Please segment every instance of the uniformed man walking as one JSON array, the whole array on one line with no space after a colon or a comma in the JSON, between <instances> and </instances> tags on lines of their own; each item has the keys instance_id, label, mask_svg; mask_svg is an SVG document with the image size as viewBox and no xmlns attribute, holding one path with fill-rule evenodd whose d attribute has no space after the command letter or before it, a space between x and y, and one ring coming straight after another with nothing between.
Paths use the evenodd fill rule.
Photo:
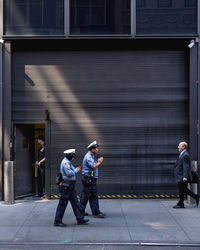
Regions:
<instances>
[{"instance_id":1,"label":"uniformed man walking","mask_svg":"<svg viewBox=\"0 0 200 250\"><path fill-rule=\"evenodd\" d=\"M34 196L36 197L42 197L44 195L45 183L45 159L46 161L45 154L45 142L43 136L38 136L37 140L40 145L40 147L38 151L38 160L36 162L37 167L38 165L37 176L37 188L38 194Z\"/></svg>"},{"instance_id":2,"label":"uniformed man walking","mask_svg":"<svg viewBox=\"0 0 200 250\"><path fill-rule=\"evenodd\" d=\"M88 219L84 219L84 214L83 216L81 206L77 198L77 195L75 189L76 178L76 174L82 170L78 167L76 168L70 163L74 160L75 156L75 149L70 149L65 151L64 152L65 156L61 163L60 168L60 172L62 176L62 180L60 184L59 185L59 191L61 196L57 207L54 225L55 226L65 227L66 226L62 221L66 207L67 207L68 201L70 201L72 208L77 220L77 225L85 224L89 221Z\"/></svg>"},{"instance_id":3,"label":"uniformed man walking","mask_svg":"<svg viewBox=\"0 0 200 250\"><path fill-rule=\"evenodd\" d=\"M88 201L89 199L89 201L93 216L99 218L104 218L106 215L99 210L99 203L98 199L97 184L96 184L98 177L98 167L102 164L103 160L103 157L98 158L96 162L95 156L98 152L99 150L99 146L98 146L96 141L94 141L87 147L88 151L83 160L82 173L82 179L83 189L80 200L83 211L83 212L86 216L85 209Z\"/></svg>"}]
</instances>

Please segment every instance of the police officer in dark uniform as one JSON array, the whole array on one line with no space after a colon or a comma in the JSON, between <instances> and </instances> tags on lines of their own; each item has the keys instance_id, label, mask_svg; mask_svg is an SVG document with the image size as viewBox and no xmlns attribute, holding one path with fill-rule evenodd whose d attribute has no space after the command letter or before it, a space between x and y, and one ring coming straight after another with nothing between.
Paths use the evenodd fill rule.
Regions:
<instances>
[{"instance_id":1,"label":"police officer in dark uniform","mask_svg":"<svg viewBox=\"0 0 200 250\"><path fill-rule=\"evenodd\" d=\"M87 147L88 151L83 160L82 173L82 179L83 189L80 200L82 209L84 215L88 215L85 211L86 206L88 201L89 199L89 201L93 216L97 218L104 218L106 215L99 210L99 205L97 188L97 184L96 184L98 177L98 167L102 164L103 160L103 157L101 157L96 160L95 157L99 150L99 146L98 146L96 141L94 141Z\"/></svg>"},{"instance_id":2,"label":"police officer in dark uniform","mask_svg":"<svg viewBox=\"0 0 200 250\"><path fill-rule=\"evenodd\" d=\"M77 220L77 224L79 225L86 224L90 220L88 219L84 219L84 216L82 212L81 206L77 198L77 195L75 189L76 178L76 174L82 170L78 167L76 168L70 163L74 160L75 156L75 149L70 149L65 151L64 152L65 156L61 163L60 168L60 172L62 176L62 179L59 185L59 191L61 196L59 200L59 203L57 207L54 225L55 226L65 227L66 226L62 221L66 207L67 207L68 201L70 201L72 208Z\"/></svg>"},{"instance_id":3,"label":"police officer in dark uniform","mask_svg":"<svg viewBox=\"0 0 200 250\"><path fill-rule=\"evenodd\" d=\"M36 162L37 167L38 165L37 178L37 184L38 194L34 196L36 197L42 197L44 193L45 185L45 153L45 144L43 136L39 136L37 139L40 146L38 153L38 160Z\"/></svg>"}]
</instances>

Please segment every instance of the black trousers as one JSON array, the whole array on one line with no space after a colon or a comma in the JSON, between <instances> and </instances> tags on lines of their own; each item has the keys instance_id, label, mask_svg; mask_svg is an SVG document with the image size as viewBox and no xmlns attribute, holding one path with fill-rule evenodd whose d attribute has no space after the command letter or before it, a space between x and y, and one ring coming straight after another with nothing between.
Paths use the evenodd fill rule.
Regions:
<instances>
[{"instance_id":1,"label":"black trousers","mask_svg":"<svg viewBox=\"0 0 200 250\"><path fill-rule=\"evenodd\" d=\"M38 166L37 180L37 184L38 194L40 196L42 196L45 188L45 167L42 167Z\"/></svg>"},{"instance_id":2,"label":"black trousers","mask_svg":"<svg viewBox=\"0 0 200 250\"><path fill-rule=\"evenodd\" d=\"M98 196L96 180L95 179L91 186L88 187L84 178L84 177L82 178L83 190L81 194L80 201L83 212L84 214L86 206L89 199L89 201L91 209L93 215L97 215L100 214L99 205Z\"/></svg>"},{"instance_id":3,"label":"black trousers","mask_svg":"<svg viewBox=\"0 0 200 250\"><path fill-rule=\"evenodd\" d=\"M79 221L83 220L84 216L83 217L81 206L78 200L77 195L75 189L75 184L70 184L70 186L69 187L59 186L59 190L61 197L60 197L56 212L55 221L61 223L63 218L68 202L69 201L70 201L74 214L76 217L77 221Z\"/></svg>"},{"instance_id":4,"label":"black trousers","mask_svg":"<svg viewBox=\"0 0 200 250\"><path fill-rule=\"evenodd\" d=\"M178 182L179 194L179 200L177 204L180 206L183 206L184 204L184 195L186 194L191 196L192 198L197 199L198 197L198 195L193 193L192 191L188 189L187 184L188 186L188 182L186 182L180 181L182 182Z\"/></svg>"}]
</instances>

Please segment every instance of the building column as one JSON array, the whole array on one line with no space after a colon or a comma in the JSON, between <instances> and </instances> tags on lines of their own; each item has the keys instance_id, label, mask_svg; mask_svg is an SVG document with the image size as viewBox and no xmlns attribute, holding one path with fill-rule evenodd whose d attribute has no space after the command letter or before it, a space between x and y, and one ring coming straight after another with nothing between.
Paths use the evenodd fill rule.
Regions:
<instances>
[{"instance_id":1,"label":"building column","mask_svg":"<svg viewBox=\"0 0 200 250\"><path fill-rule=\"evenodd\" d=\"M197 148L197 159L199 163L199 168L200 168L200 41L198 44L198 64L197 62L198 69L197 86L197 137L198 141ZM200 169L199 169L199 173L200 173Z\"/></svg>"},{"instance_id":2,"label":"building column","mask_svg":"<svg viewBox=\"0 0 200 250\"><path fill-rule=\"evenodd\" d=\"M11 156L10 151L12 139L11 141L11 128L12 130L11 123L11 76L12 72L11 71L11 43L9 42L5 42L4 44L3 59L4 65L3 70L4 75L3 94L3 111L4 131L4 161L10 161Z\"/></svg>"},{"instance_id":3,"label":"building column","mask_svg":"<svg viewBox=\"0 0 200 250\"><path fill-rule=\"evenodd\" d=\"M0 47L0 200L4 199L3 198L3 160L3 138L2 133L3 135L3 101L3 87L2 89L3 83L3 42L2 38L3 32L3 1L0 1L0 40L1 38Z\"/></svg>"},{"instance_id":4,"label":"building column","mask_svg":"<svg viewBox=\"0 0 200 250\"><path fill-rule=\"evenodd\" d=\"M2 184L4 188L3 182L4 183L3 177L4 169L4 162L6 161L10 161L11 159L10 149L11 145L11 127L12 129L11 122L11 43L9 42L4 42L3 47L3 55L2 59L3 63L3 83L2 87L3 99L3 103L2 107L3 111L2 128L3 128L2 135L3 139L2 140ZM4 191L2 187L2 195Z\"/></svg>"},{"instance_id":5,"label":"building column","mask_svg":"<svg viewBox=\"0 0 200 250\"><path fill-rule=\"evenodd\" d=\"M195 161L198 159L198 131L197 127L198 121L198 48L198 44L196 44L191 48L190 48L189 77L190 75L189 84L189 133L190 143L189 141L191 159Z\"/></svg>"},{"instance_id":6,"label":"building column","mask_svg":"<svg viewBox=\"0 0 200 250\"><path fill-rule=\"evenodd\" d=\"M3 88L2 90L3 82L3 44L0 44L0 199L1 201L3 197L2 193L3 195L3 135L3 107Z\"/></svg>"}]
</instances>

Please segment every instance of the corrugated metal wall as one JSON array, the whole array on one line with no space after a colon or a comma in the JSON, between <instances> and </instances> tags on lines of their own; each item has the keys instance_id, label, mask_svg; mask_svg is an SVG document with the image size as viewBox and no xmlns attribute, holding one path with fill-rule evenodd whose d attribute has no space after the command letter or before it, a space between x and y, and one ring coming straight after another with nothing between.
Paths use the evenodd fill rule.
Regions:
<instances>
[{"instance_id":1,"label":"corrugated metal wall","mask_svg":"<svg viewBox=\"0 0 200 250\"><path fill-rule=\"evenodd\" d=\"M131 194L174 193L176 189L173 177L173 164L177 155L176 149L178 141L188 139L188 86L188 65L186 53L182 51L144 51L110 51L22 52L15 52L13 56L13 121L26 121L45 120L45 109L50 111L51 127L51 194L57 193L55 182L55 176L58 171L60 162L63 156L62 152L68 148L76 148L78 155L75 163L79 165L86 151L86 146L92 141L96 139L101 146L100 155L105 157L104 163L100 168L99 191L104 194ZM77 184L77 190L81 190L80 180Z\"/></svg>"}]
</instances>

